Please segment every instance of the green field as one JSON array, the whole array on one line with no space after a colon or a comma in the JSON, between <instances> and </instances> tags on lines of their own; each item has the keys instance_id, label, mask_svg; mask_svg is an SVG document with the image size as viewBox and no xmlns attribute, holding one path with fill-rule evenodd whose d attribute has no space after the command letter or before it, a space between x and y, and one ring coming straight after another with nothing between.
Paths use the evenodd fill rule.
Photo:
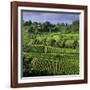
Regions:
<instances>
[{"instance_id":1,"label":"green field","mask_svg":"<svg viewBox=\"0 0 90 90\"><path fill-rule=\"evenodd\" d=\"M24 23L23 27L22 38L22 52L23 50L22 57L23 57L22 74L23 77L40 76L60 75L74 75L79 74L79 25L77 20L70 25L62 24L64 25L51 25L50 27L50 24L46 22L46 24L36 23Z\"/></svg>"}]
</instances>

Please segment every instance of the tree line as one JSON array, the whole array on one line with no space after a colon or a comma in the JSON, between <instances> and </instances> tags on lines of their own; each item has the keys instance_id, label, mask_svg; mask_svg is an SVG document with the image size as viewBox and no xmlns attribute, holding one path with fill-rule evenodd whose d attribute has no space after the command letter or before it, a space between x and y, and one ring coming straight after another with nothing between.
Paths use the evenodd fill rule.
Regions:
<instances>
[{"instance_id":1,"label":"tree line","mask_svg":"<svg viewBox=\"0 0 90 90\"><path fill-rule=\"evenodd\" d=\"M31 26L29 28L29 32L31 32L35 34L38 34L42 32L42 33L45 32L50 32L48 33L55 32L68 33L79 33L79 20L73 21L72 24L68 24L62 23L53 24L48 21L47 21L43 23L33 22L30 20L25 22L24 21L24 26Z\"/></svg>"}]
</instances>

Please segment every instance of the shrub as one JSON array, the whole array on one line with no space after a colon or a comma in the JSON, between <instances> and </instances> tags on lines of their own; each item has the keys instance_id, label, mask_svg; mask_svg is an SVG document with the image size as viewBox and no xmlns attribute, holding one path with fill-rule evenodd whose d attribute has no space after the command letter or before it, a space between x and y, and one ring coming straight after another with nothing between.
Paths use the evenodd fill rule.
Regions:
<instances>
[{"instance_id":1,"label":"shrub","mask_svg":"<svg viewBox=\"0 0 90 90\"><path fill-rule=\"evenodd\" d=\"M74 47L73 46L74 40L66 40L65 45L65 47L70 48Z\"/></svg>"},{"instance_id":2,"label":"shrub","mask_svg":"<svg viewBox=\"0 0 90 90\"><path fill-rule=\"evenodd\" d=\"M28 46L28 52L41 53L45 52L44 51L44 46L40 45L34 45L32 46Z\"/></svg>"}]
</instances>

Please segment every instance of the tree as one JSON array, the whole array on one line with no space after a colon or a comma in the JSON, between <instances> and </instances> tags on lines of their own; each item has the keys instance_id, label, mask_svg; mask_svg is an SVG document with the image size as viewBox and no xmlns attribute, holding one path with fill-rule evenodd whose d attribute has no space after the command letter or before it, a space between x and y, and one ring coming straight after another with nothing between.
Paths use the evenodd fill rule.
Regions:
<instances>
[{"instance_id":1,"label":"tree","mask_svg":"<svg viewBox=\"0 0 90 90\"><path fill-rule=\"evenodd\" d=\"M43 31L48 32L52 33L51 32L51 28L52 24L49 22L47 21L43 23L42 27Z\"/></svg>"},{"instance_id":2,"label":"tree","mask_svg":"<svg viewBox=\"0 0 90 90\"><path fill-rule=\"evenodd\" d=\"M24 21L24 26L30 26L32 23L32 21L30 20L25 22Z\"/></svg>"},{"instance_id":3,"label":"tree","mask_svg":"<svg viewBox=\"0 0 90 90\"><path fill-rule=\"evenodd\" d=\"M34 33L35 34L39 33L38 32L37 25L39 23L35 22L33 23L32 24L32 30Z\"/></svg>"},{"instance_id":4,"label":"tree","mask_svg":"<svg viewBox=\"0 0 90 90\"><path fill-rule=\"evenodd\" d=\"M31 25L32 23L31 19L30 21L29 19L28 25Z\"/></svg>"},{"instance_id":5,"label":"tree","mask_svg":"<svg viewBox=\"0 0 90 90\"><path fill-rule=\"evenodd\" d=\"M48 43L46 37L43 41L44 47L44 53L47 53L47 49Z\"/></svg>"},{"instance_id":6,"label":"tree","mask_svg":"<svg viewBox=\"0 0 90 90\"><path fill-rule=\"evenodd\" d=\"M79 46L79 44L77 40L74 40L73 47L74 48L80 47Z\"/></svg>"},{"instance_id":7,"label":"tree","mask_svg":"<svg viewBox=\"0 0 90 90\"><path fill-rule=\"evenodd\" d=\"M79 32L79 20L75 20L77 21L73 21L71 28L73 33L75 33Z\"/></svg>"}]
</instances>

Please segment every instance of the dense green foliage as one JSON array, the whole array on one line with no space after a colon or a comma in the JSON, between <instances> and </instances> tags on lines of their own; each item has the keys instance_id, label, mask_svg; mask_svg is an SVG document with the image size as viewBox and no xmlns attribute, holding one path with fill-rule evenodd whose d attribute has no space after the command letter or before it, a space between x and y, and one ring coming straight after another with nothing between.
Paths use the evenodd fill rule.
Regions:
<instances>
[{"instance_id":1,"label":"dense green foliage","mask_svg":"<svg viewBox=\"0 0 90 90\"><path fill-rule=\"evenodd\" d=\"M23 54L23 75L21 75L25 77L36 76L54 75L68 75L79 74L79 21L75 21L71 24L63 24L65 23L59 24L55 24L57 25L52 24L49 22L40 23L28 21L23 24L22 40Z\"/></svg>"}]
</instances>

